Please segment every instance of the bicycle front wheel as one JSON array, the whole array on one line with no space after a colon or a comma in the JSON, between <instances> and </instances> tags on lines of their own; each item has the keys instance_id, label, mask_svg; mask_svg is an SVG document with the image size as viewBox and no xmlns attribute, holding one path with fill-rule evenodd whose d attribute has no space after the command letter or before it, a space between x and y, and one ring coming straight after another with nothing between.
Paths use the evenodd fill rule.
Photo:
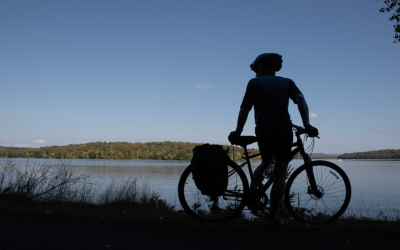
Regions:
<instances>
[{"instance_id":1,"label":"bicycle front wheel","mask_svg":"<svg viewBox=\"0 0 400 250\"><path fill-rule=\"evenodd\" d=\"M178 184L178 197L183 209L191 216L197 220L201 221L216 222L228 220L238 215L243 209L245 205L245 198L249 191L249 187L247 179L242 169L237 165L233 167L228 166L229 172L228 186L223 196L211 196L203 195L200 190L196 186L192 174L192 168L190 164L183 173Z\"/></svg>"},{"instance_id":2,"label":"bicycle front wheel","mask_svg":"<svg viewBox=\"0 0 400 250\"><path fill-rule=\"evenodd\" d=\"M317 189L322 193L322 197L319 198L314 195L310 185L305 165L303 165L294 171L287 183L285 193L285 203L288 210L293 217L301 223L318 224L329 223L334 221L342 215L348 206L351 198L351 187L349 179L343 170L333 163L325 161L312 161L311 165L315 178Z\"/></svg>"}]
</instances>

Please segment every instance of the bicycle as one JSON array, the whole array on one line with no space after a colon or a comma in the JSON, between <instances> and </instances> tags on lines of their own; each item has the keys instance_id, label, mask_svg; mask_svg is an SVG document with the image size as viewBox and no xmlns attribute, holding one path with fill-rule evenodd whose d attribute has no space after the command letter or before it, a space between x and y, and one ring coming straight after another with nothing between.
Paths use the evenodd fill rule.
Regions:
<instances>
[{"instance_id":1,"label":"bicycle","mask_svg":"<svg viewBox=\"0 0 400 250\"><path fill-rule=\"evenodd\" d=\"M292 144L292 159L299 152L305 163L297 168L290 176L287 181L284 198L284 204L290 215L299 222L307 224L320 224L333 222L341 216L349 205L351 194L351 185L346 173L338 166L331 162L321 160L313 161L305 151L303 142L300 136L306 134L306 130L299 126L293 125L297 141ZM250 160L261 154L248 155L247 146L257 141L256 136L241 136L232 144L240 146L244 149L244 158L245 162L239 165L235 163L229 165L229 183L224 195L213 197L203 195L196 187L191 174L191 164L186 168L181 177L178 186L178 194L179 200L184 210L195 219L201 221L216 222L229 220L239 215L246 206L253 212L261 211L265 213L268 209L268 197L266 192L274 180L273 174L269 175L265 183L256 188L252 193L252 199L250 199L250 189L248 180L242 168L247 165L249 178L254 184L254 178ZM256 202L252 202L254 195L256 195Z\"/></svg>"}]
</instances>

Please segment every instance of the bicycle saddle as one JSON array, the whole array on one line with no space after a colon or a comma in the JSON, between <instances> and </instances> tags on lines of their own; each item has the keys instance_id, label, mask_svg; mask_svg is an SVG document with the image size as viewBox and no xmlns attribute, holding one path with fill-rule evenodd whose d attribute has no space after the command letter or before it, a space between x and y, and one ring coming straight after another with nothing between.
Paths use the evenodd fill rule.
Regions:
<instances>
[{"instance_id":1,"label":"bicycle saddle","mask_svg":"<svg viewBox=\"0 0 400 250\"><path fill-rule=\"evenodd\" d=\"M228 140L234 145L238 145L242 147L246 147L246 146L255 142L257 142L257 138L254 136L239 136L231 138Z\"/></svg>"}]
</instances>

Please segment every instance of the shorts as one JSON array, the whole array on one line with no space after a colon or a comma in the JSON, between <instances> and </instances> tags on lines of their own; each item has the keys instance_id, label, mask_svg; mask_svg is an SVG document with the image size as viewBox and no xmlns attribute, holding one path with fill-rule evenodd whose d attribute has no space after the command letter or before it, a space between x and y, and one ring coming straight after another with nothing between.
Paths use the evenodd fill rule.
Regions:
<instances>
[{"instance_id":1,"label":"shorts","mask_svg":"<svg viewBox=\"0 0 400 250\"><path fill-rule=\"evenodd\" d=\"M293 140L293 132L291 124L282 124L273 127L265 126L256 126L255 133L258 140L258 144L262 159L266 161L270 160L274 155L276 160L286 162L290 162L292 159L291 153Z\"/></svg>"}]
</instances>

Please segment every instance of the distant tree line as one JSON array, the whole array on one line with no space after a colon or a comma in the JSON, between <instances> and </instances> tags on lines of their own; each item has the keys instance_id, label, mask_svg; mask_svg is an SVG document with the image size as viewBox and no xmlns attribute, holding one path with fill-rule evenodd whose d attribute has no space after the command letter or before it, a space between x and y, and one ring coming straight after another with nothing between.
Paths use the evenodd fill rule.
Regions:
<instances>
[{"instance_id":1,"label":"distant tree line","mask_svg":"<svg viewBox=\"0 0 400 250\"><path fill-rule=\"evenodd\" d=\"M202 145L202 143L178 142L165 141L165 142L132 143L124 142L94 142L83 144L72 144L65 146L55 146L35 148L11 147L0 147L0 157L14 157L37 158L58 158L81 159L144 159L167 160L191 160L193 155L192 151L195 146ZM400 159L400 149L387 149L374 151L349 153L341 154L337 158L341 159ZM231 146L229 155L232 159L237 160L241 159L244 155L242 147L235 147ZM331 158L336 158L336 156L320 154L313 154L312 159ZM248 149L249 154L255 154L260 152L257 149ZM293 159L301 159L301 156L297 155ZM260 156L254 158L254 160L261 160ZM222 145L226 149L229 145ZM231 152L234 151L234 156Z\"/></svg>"},{"instance_id":2,"label":"distant tree line","mask_svg":"<svg viewBox=\"0 0 400 250\"><path fill-rule=\"evenodd\" d=\"M15 157L38 158L58 158L81 159L144 159L167 160L191 160L193 155L192 151L195 146L202 145L202 143L178 142L165 141L165 142L132 143L124 142L94 142L83 144L72 144L65 146L54 146L35 148L7 147L0 147L0 157ZM240 159L244 153L242 148L231 146L231 152L234 148L235 157L234 161ZM255 149L248 149L249 153L253 154L260 152ZM261 156L255 158L255 160L261 160ZM232 153L228 154L232 158ZM222 145L226 148L227 148L227 145Z\"/></svg>"},{"instance_id":3,"label":"distant tree line","mask_svg":"<svg viewBox=\"0 0 400 250\"><path fill-rule=\"evenodd\" d=\"M312 155L311 153L311 158L314 159L337 159L338 157L338 155L334 155L319 153L313 153Z\"/></svg>"},{"instance_id":4,"label":"distant tree line","mask_svg":"<svg viewBox=\"0 0 400 250\"><path fill-rule=\"evenodd\" d=\"M387 149L383 150L371 151L363 152L347 153L339 155L338 159L400 159L400 149Z\"/></svg>"}]
</instances>

